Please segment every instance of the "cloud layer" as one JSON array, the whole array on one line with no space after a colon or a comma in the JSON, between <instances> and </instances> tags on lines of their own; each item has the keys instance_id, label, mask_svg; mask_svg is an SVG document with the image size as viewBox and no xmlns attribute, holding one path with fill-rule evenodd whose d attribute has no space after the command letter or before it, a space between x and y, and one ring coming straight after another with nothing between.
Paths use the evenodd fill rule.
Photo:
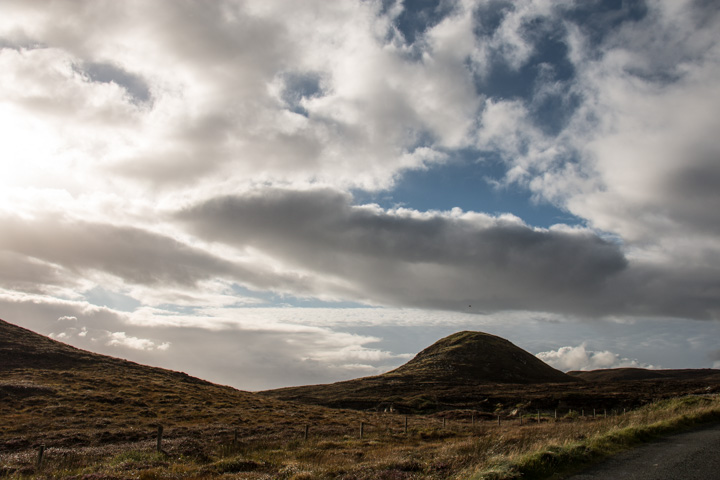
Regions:
<instances>
[{"instance_id":1,"label":"cloud layer","mask_svg":"<svg viewBox=\"0 0 720 480\"><path fill-rule=\"evenodd\" d=\"M8 312L46 332L147 355L171 352L182 329L210 342L211 332L237 324L247 306L312 305L363 305L502 315L512 312L628 324L638 319L711 321L710 331L720 318L720 208L720 118L720 15L712 2L657 0L649 2L456 0L431 2L254 0L123 2L8 0L0 20L0 180L0 295ZM360 200L388 196L414 172L440 173L450 166L477 180L477 192L521 196L567 213L571 224L539 228L534 220L474 203L473 208L429 209ZM409 352L366 349L373 332L356 336L340 329L313 331L314 338L341 338L338 349L323 341L307 341L313 347L290 349L293 359L371 372ZM542 347L560 362L574 355L589 364L611 357L612 344L581 353L582 337ZM284 341L273 335L232 337L238 343ZM78 317L74 332L54 328L60 317Z\"/></svg>"}]
</instances>

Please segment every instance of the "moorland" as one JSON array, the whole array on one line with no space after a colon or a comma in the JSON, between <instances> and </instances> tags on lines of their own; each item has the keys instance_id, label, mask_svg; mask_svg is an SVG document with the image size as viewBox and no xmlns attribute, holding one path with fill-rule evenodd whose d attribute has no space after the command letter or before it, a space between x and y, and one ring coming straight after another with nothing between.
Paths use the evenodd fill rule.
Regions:
<instances>
[{"instance_id":1,"label":"moorland","mask_svg":"<svg viewBox=\"0 0 720 480\"><path fill-rule=\"evenodd\" d=\"M405 365L387 374L329 385L297 387L254 393L217 385L184 374L83 351L0 320L0 478L69 478L89 480L136 478L350 479L547 478L560 475L658 434L720 420L720 373L716 370L654 372L630 370L560 373L502 338L476 332L462 332L438 341Z\"/></svg>"}]
</instances>

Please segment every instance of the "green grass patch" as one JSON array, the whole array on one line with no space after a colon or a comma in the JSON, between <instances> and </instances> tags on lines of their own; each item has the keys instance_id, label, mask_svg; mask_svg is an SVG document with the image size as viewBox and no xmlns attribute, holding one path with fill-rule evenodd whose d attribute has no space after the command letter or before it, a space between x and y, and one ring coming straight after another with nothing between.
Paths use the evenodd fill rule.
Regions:
<instances>
[{"instance_id":1,"label":"green grass patch","mask_svg":"<svg viewBox=\"0 0 720 480\"><path fill-rule=\"evenodd\" d=\"M627 421L627 425L617 424L609 426L607 430L577 441L568 441L563 444L553 444L540 449L508 458L501 458L473 476L472 480L545 479L562 478L616 454L664 436L712 423L720 422L720 397L692 396L656 402L638 410Z\"/></svg>"}]
</instances>

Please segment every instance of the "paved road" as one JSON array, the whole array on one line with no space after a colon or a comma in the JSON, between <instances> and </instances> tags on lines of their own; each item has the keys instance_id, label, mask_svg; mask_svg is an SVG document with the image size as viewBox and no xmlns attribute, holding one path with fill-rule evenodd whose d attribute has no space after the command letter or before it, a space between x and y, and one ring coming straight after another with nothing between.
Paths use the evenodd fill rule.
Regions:
<instances>
[{"instance_id":1,"label":"paved road","mask_svg":"<svg viewBox=\"0 0 720 480\"><path fill-rule=\"evenodd\" d=\"M720 480L720 424L714 426L691 432L673 435L616 456L580 474L568 478L567 480L596 480L600 479L625 480Z\"/></svg>"}]
</instances>

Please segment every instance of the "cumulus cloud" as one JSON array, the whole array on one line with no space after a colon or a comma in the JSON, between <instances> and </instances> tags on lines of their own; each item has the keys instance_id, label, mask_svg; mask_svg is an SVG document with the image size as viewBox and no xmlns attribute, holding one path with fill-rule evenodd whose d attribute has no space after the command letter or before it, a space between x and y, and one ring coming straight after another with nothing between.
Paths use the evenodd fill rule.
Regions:
<instances>
[{"instance_id":1,"label":"cumulus cloud","mask_svg":"<svg viewBox=\"0 0 720 480\"><path fill-rule=\"evenodd\" d=\"M575 347L567 346L551 351L541 352L536 355L539 359L560 370L565 371L579 370L584 371L600 369L619 368L624 367L647 368L655 368L651 365L643 364L637 360L623 357L608 350L600 351L587 350L587 342Z\"/></svg>"},{"instance_id":2,"label":"cumulus cloud","mask_svg":"<svg viewBox=\"0 0 720 480\"><path fill-rule=\"evenodd\" d=\"M106 344L110 346L124 347L139 350L151 350L155 349L160 350L167 350L170 346L170 342L165 342L159 345L150 340L131 336L129 336L124 332L109 332L109 340Z\"/></svg>"},{"instance_id":3,"label":"cumulus cloud","mask_svg":"<svg viewBox=\"0 0 720 480\"><path fill-rule=\"evenodd\" d=\"M448 19L428 34L428 48L434 52L421 63L407 60L404 47L384 44L392 25L377 2L310 3L289 7L286 2L225 2L212 4L165 2L150 4L138 2L106 8L94 3L57 2L48 7L28 2L8 2L0 33L6 47L0 54L0 64L5 72L4 101L13 108L4 115L3 128L22 131L12 152L30 166L45 162L47 147L36 146L26 133L42 130L52 148L72 156L54 155L58 171L72 162L73 178L61 181L81 190L89 187L76 180L98 167L134 183L171 187L179 185L214 188L261 181L323 180L370 188L390 185L397 170L422 167L436 159L420 154L425 138L431 138L437 148L466 146L479 102L464 58L473 44L468 15ZM72 22L58 22L56 18L73 18Z\"/></svg>"},{"instance_id":4,"label":"cumulus cloud","mask_svg":"<svg viewBox=\"0 0 720 480\"><path fill-rule=\"evenodd\" d=\"M546 82L538 75L531 97L514 99L513 117L503 144L494 143L492 132L503 122L488 122L489 127L481 131L481 142L506 152L509 182L525 183L536 194L566 206L571 212L587 220L590 225L621 236L628 250L657 265L701 267L705 257L717 257L716 227L717 163L720 147L714 135L720 126L716 115L719 86L713 80L720 71L720 45L716 33L720 18L708 3L667 1L596 12L597 6L559 2L550 9L547 2L526 2L522 8L509 9L502 19L500 31L523 19L554 23L567 50L561 60L550 62L557 68L569 61L573 71L561 98L575 100L565 110L571 113L558 131L550 135L538 128L513 132L511 127L537 124L531 112L541 90L559 81ZM530 46L516 51L536 52L518 56L519 65L532 66L543 46L542 39L525 34L519 42ZM497 112L486 110L489 117L507 118L509 104ZM513 45L518 43L510 37L505 43Z\"/></svg>"}]
</instances>

